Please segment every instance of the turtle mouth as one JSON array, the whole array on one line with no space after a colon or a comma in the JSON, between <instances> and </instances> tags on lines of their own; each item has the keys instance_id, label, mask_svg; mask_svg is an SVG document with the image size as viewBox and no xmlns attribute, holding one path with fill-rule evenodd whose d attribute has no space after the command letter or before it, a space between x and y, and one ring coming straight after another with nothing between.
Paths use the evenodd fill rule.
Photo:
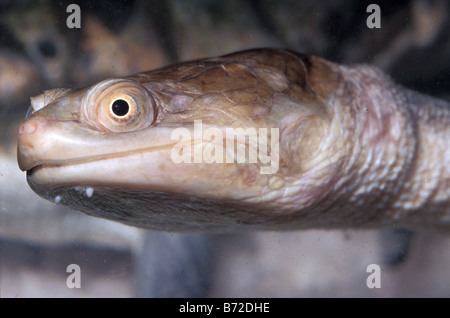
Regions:
<instances>
[{"instance_id":1,"label":"turtle mouth","mask_svg":"<svg viewBox=\"0 0 450 318\"><path fill-rule=\"evenodd\" d=\"M104 154L94 155L83 157L73 158L54 160L36 160L32 162L25 164L21 164L21 157L20 151L18 154L20 170L28 172L37 169L48 167L53 167L51 168L59 167L75 165L83 164L91 162L101 161L111 159L124 157L151 152L154 152L173 149L175 143L170 144L162 145L140 148L133 150L128 150L120 152L116 152L108 154Z\"/></svg>"}]
</instances>

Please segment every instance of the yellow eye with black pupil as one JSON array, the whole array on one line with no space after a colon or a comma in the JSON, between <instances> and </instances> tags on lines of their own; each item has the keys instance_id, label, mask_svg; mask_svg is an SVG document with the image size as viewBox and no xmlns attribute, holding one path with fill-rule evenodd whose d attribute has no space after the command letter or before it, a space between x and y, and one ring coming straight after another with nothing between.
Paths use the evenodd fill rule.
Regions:
<instances>
[{"instance_id":1,"label":"yellow eye with black pupil","mask_svg":"<svg viewBox=\"0 0 450 318\"><path fill-rule=\"evenodd\" d=\"M130 108L128 104L129 103L122 99L117 99L119 100L115 100L112 105L112 112L117 116L122 117L128 114Z\"/></svg>"},{"instance_id":2,"label":"yellow eye with black pupil","mask_svg":"<svg viewBox=\"0 0 450 318\"><path fill-rule=\"evenodd\" d=\"M80 120L92 128L104 132L129 132L145 128L153 125L156 115L157 107L152 92L138 82L130 79L108 79L91 86L81 101L81 106Z\"/></svg>"}]
</instances>

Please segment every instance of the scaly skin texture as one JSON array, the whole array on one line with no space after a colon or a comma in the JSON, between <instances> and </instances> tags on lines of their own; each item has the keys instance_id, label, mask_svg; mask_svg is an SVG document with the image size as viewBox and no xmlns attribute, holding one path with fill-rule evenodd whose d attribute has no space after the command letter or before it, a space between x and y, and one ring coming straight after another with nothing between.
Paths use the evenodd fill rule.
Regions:
<instances>
[{"instance_id":1,"label":"scaly skin texture","mask_svg":"<svg viewBox=\"0 0 450 318\"><path fill-rule=\"evenodd\" d=\"M342 66L314 57L304 56L287 50L265 49L240 52L221 57L178 64L120 79L111 79L81 90L55 89L37 97L32 104L36 112L22 124L19 134L18 159L21 170L27 170L28 181L33 190L43 197L95 216L105 217L135 226L160 230L181 231L193 230L210 231L228 231L252 229L363 228L397 225L450 231L450 137L450 103L412 92L395 84L379 70L365 65ZM183 127L193 134L194 120L201 120L203 127L216 127L220 133L227 128L276 128L279 132L279 147L271 143L271 156L279 149L279 160L272 174L261 173L264 163L175 163L171 151L177 142L171 137L175 128ZM139 106L135 117L118 120L111 115L111 106L116 99L124 99ZM203 147L214 145L212 138L203 136ZM238 147L250 146L244 141L234 140ZM269 141L276 140L276 135L269 135Z\"/></svg>"}]
</instances>

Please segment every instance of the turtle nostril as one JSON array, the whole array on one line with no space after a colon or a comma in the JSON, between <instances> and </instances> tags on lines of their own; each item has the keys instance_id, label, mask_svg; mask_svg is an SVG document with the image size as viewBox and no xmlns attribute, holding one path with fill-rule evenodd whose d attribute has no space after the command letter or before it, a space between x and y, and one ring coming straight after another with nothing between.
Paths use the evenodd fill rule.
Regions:
<instances>
[{"instance_id":1,"label":"turtle nostril","mask_svg":"<svg viewBox=\"0 0 450 318\"><path fill-rule=\"evenodd\" d=\"M30 121L22 123L19 129L19 135L28 134L30 134L37 130L37 126L36 122L28 122Z\"/></svg>"}]
</instances>

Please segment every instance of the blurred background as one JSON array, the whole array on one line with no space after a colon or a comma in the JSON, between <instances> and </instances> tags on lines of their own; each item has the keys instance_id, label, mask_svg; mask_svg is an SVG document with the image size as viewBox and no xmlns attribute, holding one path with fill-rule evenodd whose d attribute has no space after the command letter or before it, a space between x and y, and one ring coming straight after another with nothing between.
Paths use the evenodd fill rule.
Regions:
<instances>
[{"instance_id":1,"label":"blurred background","mask_svg":"<svg viewBox=\"0 0 450 318\"><path fill-rule=\"evenodd\" d=\"M256 232L229 234L184 234L149 232L64 209L40 198L30 190L16 162L17 132L29 106L29 98L47 89L58 87L82 87L112 76L120 76L153 69L174 62L219 55L255 47L279 47L319 56L343 64L368 63L379 67L405 86L450 101L450 4L444 0L378 1L342 0L328 1L306 0L300 1L240 0L218 1L209 0L51 1L0 0L0 297L383 297L450 296L450 236L393 229L362 231L309 231L282 233L272 232ZM378 264L381 268L381 289L368 289L366 284L368 264ZM81 289L69 289L66 284L68 264L78 264L81 269ZM381 11L381 29L369 29L366 24L369 3L379 4ZM70 14L66 10L70 3L79 4L81 11L81 28L69 29L65 23Z\"/></svg>"}]
</instances>

